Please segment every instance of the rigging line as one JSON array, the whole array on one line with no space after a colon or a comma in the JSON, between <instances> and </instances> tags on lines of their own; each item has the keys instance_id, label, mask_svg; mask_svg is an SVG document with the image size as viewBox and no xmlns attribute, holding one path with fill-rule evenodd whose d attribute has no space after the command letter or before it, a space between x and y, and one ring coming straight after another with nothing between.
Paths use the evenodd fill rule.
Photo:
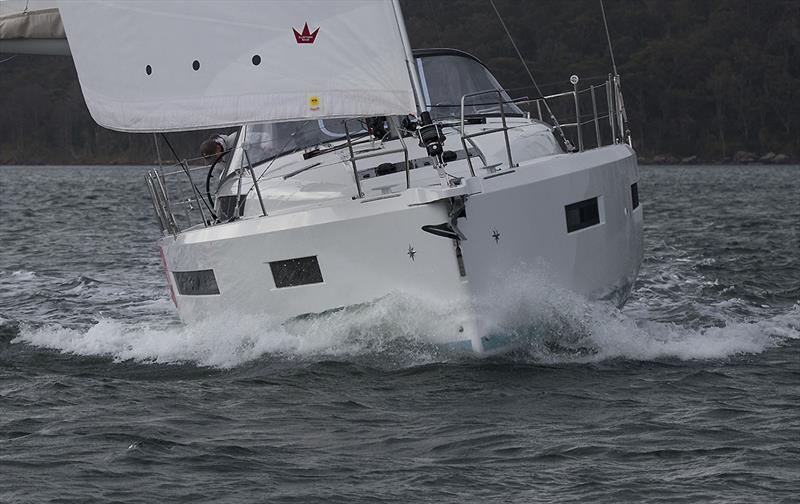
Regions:
<instances>
[{"instance_id":1,"label":"rigging line","mask_svg":"<svg viewBox=\"0 0 800 504\"><path fill-rule=\"evenodd\" d=\"M609 50L615 77L618 74L614 56L613 49L610 37L609 30L606 17L603 0L599 0L601 9L602 16Z\"/></svg>"},{"instance_id":2,"label":"rigging line","mask_svg":"<svg viewBox=\"0 0 800 504\"><path fill-rule=\"evenodd\" d=\"M541 99L553 123L554 127L559 133L566 145L570 145L562 128L552 111L547 101L535 80L526 62L516 44L499 11L496 6L494 0L489 0L504 30L523 65L529 77Z\"/></svg>"},{"instance_id":3,"label":"rigging line","mask_svg":"<svg viewBox=\"0 0 800 504\"><path fill-rule=\"evenodd\" d=\"M294 136L312 121L308 120L302 122L289 136L286 141L276 155L272 159L269 164L262 172L254 181L252 186L248 190L245 194L246 198L255 187L261 179L270 169L277 159L282 156L283 152L288 145L290 141L294 140ZM242 149L244 149L244 145L243 143ZM262 144L267 142L263 141Z\"/></svg>"},{"instance_id":4,"label":"rigging line","mask_svg":"<svg viewBox=\"0 0 800 504\"><path fill-rule=\"evenodd\" d=\"M7 58L2 60L0 60L0 64L5 63L11 60L12 60L18 56L19 55L15 54Z\"/></svg>"},{"instance_id":5,"label":"rigging line","mask_svg":"<svg viewBox=\"0 0 800 504\"><path fill-rule=\"evenodd\" d=\"M203 204L216 219L216 216L213 211L213 209L209 206L207 201L203 198L199 197L200 193L193 181L190 173L187 166L185 164L185 160L181 161L176 151L173 147L164 133L161 133L161 136L169 148L178 163L184 171L189 179L190 185L193 187L196 199L202 201Z\"/></svg>"},{"instance_id":6,"label":"rigging line","mask_svg":"<svg viewBox=\"0 0 800 504\"><path fill-rule=\"evenodd\" d=\"M612 62L612 67L614 72L615 94L617 103L618 113L620 116L620 125L627 123L627 116L620 86L619 76L616 65L605 12L604 7L603 0L599 0L600 2L602 16L610 54ZM626 127L628 144L632 146L632 143L629 130Z\"/></svg>"}]
</instances>

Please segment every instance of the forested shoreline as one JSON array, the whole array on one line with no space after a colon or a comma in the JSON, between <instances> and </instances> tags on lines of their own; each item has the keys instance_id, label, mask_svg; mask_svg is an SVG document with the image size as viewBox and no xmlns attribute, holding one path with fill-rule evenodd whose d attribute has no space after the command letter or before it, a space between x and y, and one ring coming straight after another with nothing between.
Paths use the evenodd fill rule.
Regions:
<instances>
[{"instance_id":1,"label":"forested shoreline","mask_svg":"<svg viewBox=\"0 0 800 504\"><path fill-rule=\"evenodd\" d=\"M634 145L646 163L774 163L797 162L800 155L800 1L772 0L757 2L742 0L605 0L609 27L624 91ZM116 133L96 126L85 107L71 57L21 55L0 63L0 164L151 164L156 158L152 135ZM496 0L496 4L544 93L567 89L571 73L589 79L608 75L611 66L598 0L538 1ZM407 0L402 2L413 47L452 47L470 52L485 62L505 87L522 89L521 94L534 96L530 83L488 0ZM197 146L210 132L170 134L170 139L182 157L196 156Z\"/></svg>"}]
</instances>

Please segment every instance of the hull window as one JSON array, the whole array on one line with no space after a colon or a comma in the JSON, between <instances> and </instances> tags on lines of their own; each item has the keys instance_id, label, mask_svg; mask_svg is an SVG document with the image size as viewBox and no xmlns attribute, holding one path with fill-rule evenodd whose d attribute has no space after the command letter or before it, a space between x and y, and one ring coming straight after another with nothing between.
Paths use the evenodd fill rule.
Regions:
<instances>
[{"instance_id":1,"label":"hull window","mask_svg":"<svg viewBox=\"0 0 800 504\"><path fill-rule=\"evenodd\" d=\"M583 229L600 223L600 217L598 205L598 198L596 197L565 206L567 229L568 233Z\"/></svg>"},{"instance_id":2,"label":"hull window","mask_svg":"<svg viewBox=\"0 0 800 504\"><path fill-rule=\"evenodd\" d=\"M276 288L281 288L318 283L322 283L323 279L316 255L280 261L269 262Z\"/></svg>"},{"instance_id":3,"label":"hull window","mask_svg":"<svg viewBox=\"0 0 800 504\"><path fill-rule=\"evenodd\" d=\"M213 270L209 269L208 270L188 271L174 271L173 275L178 292L182 295L216 295L220 294Z\"/></svg>"},{"instance_id":4,"label":"hull window","mask_svg":"<svg viewBox=\"0 0 800 504\"><path fill-rule=\"evenodd\" d=\"M632 208L633 209L634 209L638 208L639 204L638 183L637 181L637 183L633 183L631 186Z\"/></svg>"}]
</instances>

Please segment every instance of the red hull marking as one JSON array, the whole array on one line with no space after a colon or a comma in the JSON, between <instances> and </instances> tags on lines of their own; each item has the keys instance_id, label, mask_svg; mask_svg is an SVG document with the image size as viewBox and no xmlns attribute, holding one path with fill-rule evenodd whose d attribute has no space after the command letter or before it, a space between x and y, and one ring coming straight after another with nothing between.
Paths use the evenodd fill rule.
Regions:
<instances>
[{"instance_id":1,"label":"red hull marking","mask_svg":"<svg viewBox=\"0 0 800 504\"><path fill-rule=\"evenodd\" d=\"M173 304L177 307L177 302L175 294L170 279L169 271L166 260L163 248L159 247L160 254L166 278L168 290Z\"/></svg>"}]
</instances>

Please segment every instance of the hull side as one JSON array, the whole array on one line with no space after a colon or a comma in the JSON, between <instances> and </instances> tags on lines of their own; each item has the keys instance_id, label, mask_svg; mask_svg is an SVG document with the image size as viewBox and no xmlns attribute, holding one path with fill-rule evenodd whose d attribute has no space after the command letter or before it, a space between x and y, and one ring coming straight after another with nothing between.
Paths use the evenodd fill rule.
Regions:
<instances>
[{"instance_id":1,"label":"hull side","mask_svg":"<svg viewBox=\"0 0 800 504\"><path fill-rule=\"evenodd\" d=\"M460 228L468 238L461 247L472 293L487 292L505 277L522 267L542 268L557 285L592 298L607 298L621 292L618 304L624 303L624 295L637 276L643 255L642 228L643 222L641 204L632 209L631 185L639 180L639 172L634 153L625 144L554 158L547 162L535 162L517 168L514 173L482 180L482 192L470 196L466 204L466 218ZM599 216L597 224L569 233L567 227L566 206L597 197Z\"/></svg>"},{"instance_id":2,"label":"hull side","mask_svg":"<svg viewBox=\"0 0 800 504\"><path fill-rule=\"evenodd\" d=\"M460 269L454 240L422 231L422 226L446 223L451 204L447 197L431 198L432 191L409 190L399 195L373 201L359 200L292 214L245 219L163 238L161 244L180 316L188 322L219 314L266 314L284 319L373 301L392 292L403 292L424 299L470 303L492 292L498 283L520 268L531 265L544 266L555 281L563 287L591 297L606 297L616 292L620 304L638 272L642 257L642 209L632 209L630 186L639 180L634 152L626 146L618 145L575 154L553 156L467 181L466 217L458 220L458 226L468 239L459 243L464 265ZM430 336L431 341L485 353L505 349L510 343L488 337L474 312L468 310L445 329ZM278 287L271 263L315 256L322 281L287 287ZM213 270L219 293L210 295L183 294L173 273ZM574 232L567 232L565 206L596 197L599 223Z\"/></svg>"},{"instance_id":3,"label":"hull side","mask_svg":"<svg viewBox=\"0 0 800 504\"><path fill-rule=\"evenodd\" d=\"M424 299L464 299L468 294L465 278L460 277L454 242L420 231L423 225L440 223L447 219L447 206L445 201L410 206L400 197L361 204L355 201L340 215L332 215L327 208L316 210L320 215L307 216L307 223L289 219L280 225L261 226L270 218L244 220L216 227L181 233L177 238L165 237L161 243L175 293L178 312L186 323L221 314L269 315L285 319L370 302L393 292L400 292ZM315 256L323 281L286 287L278 287L270 263ZM219 295L186 295L175 283L174 272L199 271L213 269ZM446 342L464 331L462 322L454 324L453 333L432 335L439 342Z\"/></svg>"}]
</instances>

